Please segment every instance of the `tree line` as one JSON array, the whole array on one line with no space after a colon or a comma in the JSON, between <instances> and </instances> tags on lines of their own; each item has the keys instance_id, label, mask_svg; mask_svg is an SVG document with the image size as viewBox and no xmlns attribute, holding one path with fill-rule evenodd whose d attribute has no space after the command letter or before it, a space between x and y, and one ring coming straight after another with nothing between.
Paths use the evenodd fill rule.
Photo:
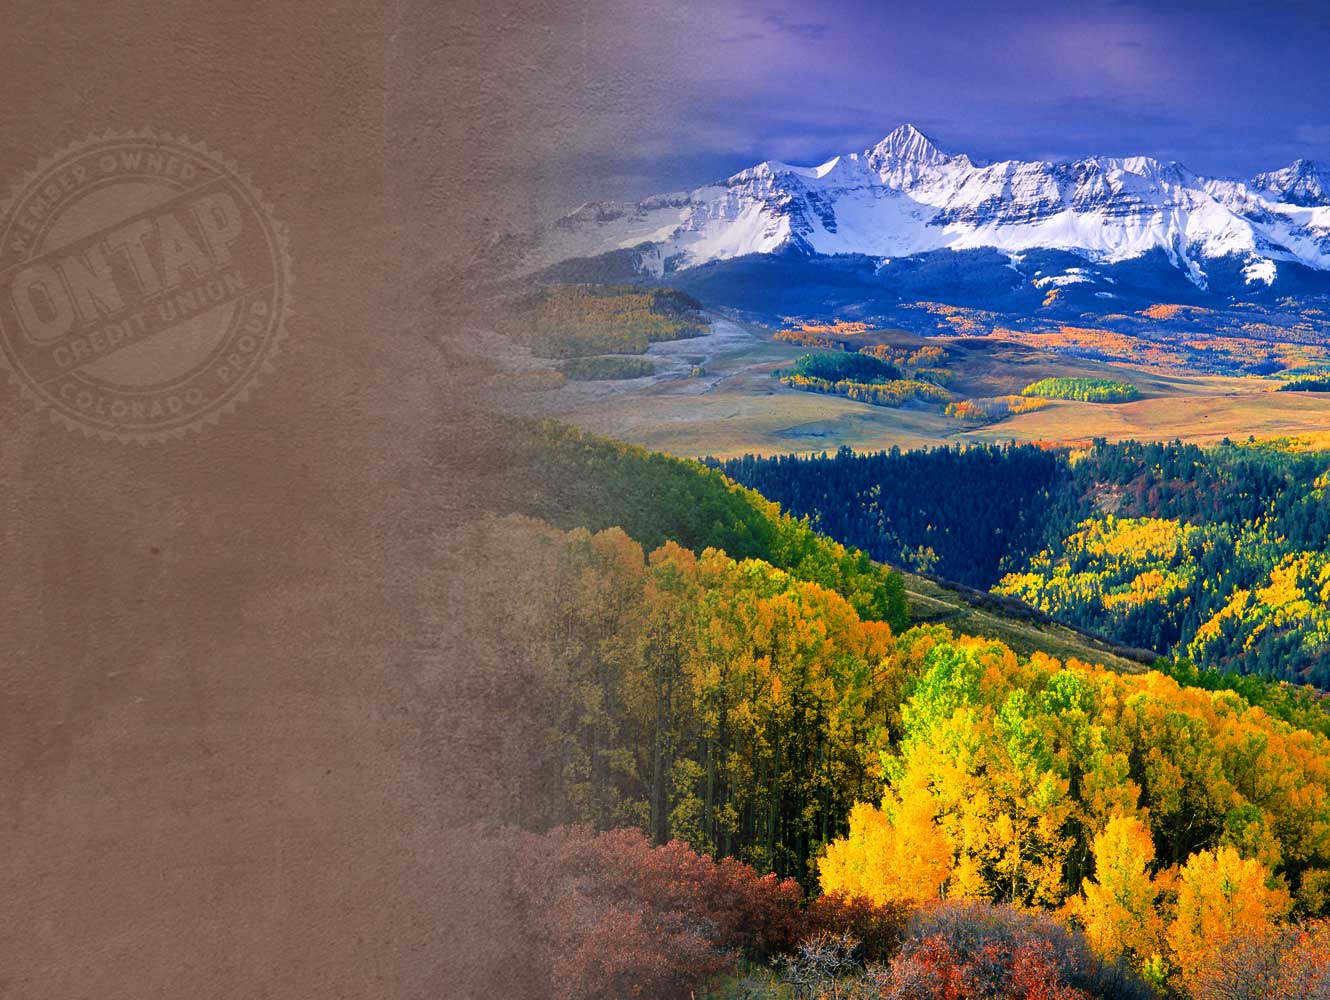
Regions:
<instances>
[{"instance_id":1,"label":"tree line","mask_svg":"<svg viewBox=\"0 0 1330 1000\"><path fill-rule=\"evenodd\" d=\"M968 585L1013 594L1070 624L1211 668L1330 687L1330 622L1324 608L1330 600L1330 504L1323 502L1330 479L1330 455L1229 442L1209 449L1189 444L1098 441L1087 448L1048 449L1014 444L855 454L844 448L835 455L752 457L713 464L736 480L758 489L819 529L886 562L932 572Z\"/></svg>"}]
</instances>

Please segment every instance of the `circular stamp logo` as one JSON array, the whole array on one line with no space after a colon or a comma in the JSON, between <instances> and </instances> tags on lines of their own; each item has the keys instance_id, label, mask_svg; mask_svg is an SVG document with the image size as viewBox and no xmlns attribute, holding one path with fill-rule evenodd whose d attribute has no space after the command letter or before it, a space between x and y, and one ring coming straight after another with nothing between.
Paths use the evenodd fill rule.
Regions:
<instances>
[{"instance_id":1,"label":"circular stamp logo","mask_svg":"<svg viewBox=\"0 0 1330 1000\"><path fill-rule=\"evenodd\" d=\"M22 392L66 425L103 438L142 442L177 437L219 418L247 396L262 374L269 371L290 311L292 278L286 231L245 176L201 145L145 131L102 137L75 144L29 173L0 214L0 360Z\"/></svg>"}]
</instances>

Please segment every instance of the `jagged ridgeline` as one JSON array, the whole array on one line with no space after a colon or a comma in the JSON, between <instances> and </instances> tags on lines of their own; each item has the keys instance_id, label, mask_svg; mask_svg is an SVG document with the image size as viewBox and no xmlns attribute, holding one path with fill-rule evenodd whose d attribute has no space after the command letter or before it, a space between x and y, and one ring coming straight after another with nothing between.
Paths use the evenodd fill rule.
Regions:
<instances>
[{"instance_id":1,"label":"jagged ridgeline","mask_svg":"<svg viewBox=\"0 0 1330 1000\"><path fill-rule=\"evenodd\" d=\"M1067 297L1096 312L1120 312L1124 303L1135 303L1144 287L1172 290L1162 301L1232 301L1330 290L1323 273L1330 251L1327 222L1316 210L1330 203L1330 165L1305 161L1242 181L1198 176L1184 166L1147 157L1090 157L1069 163L1010 160L990 165L944 151L911 125L901 126L871 148L832 157L814 167L769 160L690 191L652 197L633 204L590 203L533 238L527 266L553 265L551 276L607 272L629 277L729 271L729 265L793 260L852 263L849 271L884 272L897 294L921 267L931 272L924 286L933 289L959 281L972 297L1024 311ZM742 298L746 282L735 280L733 292ZM780 290L795 293L801 283L793 280ZM860 293L873 294L868 280Z\"/></svg>"},{"instance_id":2,"label":"jagged ridgeline","mask_svg":"<svg viewBox=\"0 0 1330 1000\"><path fill-rule=\"evenodd\" d=\"M1200 666L1330 687L1330 507L1324 494L1330 482L1330 453L1300 450L1296 442L1215 446L1098 442L1080 449L1045 449L1034 446L983 446L855 455L845 449L833 456L735 459L720 466L727 474L810 519L816 528L879 559L1014 596L1070 625L1104 634L1124 644L1193 659Z\"/></svg>"}]
</instances>

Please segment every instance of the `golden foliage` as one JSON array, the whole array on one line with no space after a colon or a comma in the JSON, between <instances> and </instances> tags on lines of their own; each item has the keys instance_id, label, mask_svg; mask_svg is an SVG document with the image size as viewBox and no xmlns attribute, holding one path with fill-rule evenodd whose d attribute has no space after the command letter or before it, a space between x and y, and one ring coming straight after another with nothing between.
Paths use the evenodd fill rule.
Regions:
<instances>
[{"instance_id":1,"label":"golden foliage","mask_svg":"<svg viewBox=\"0 0 1330 1000\"><path fill-rule=\"evenodd\" d=\"M1142 315L1154 320L1165 321L1181 316L1186 317L1191 314L1203 314L1210 311L1202 308L1177 304L1155 304L1142 311Z\"/></svg>"},{"instance_id":2,"label":"golden foliage","mask_svg":"<svg viewBox=\"0 0 1330 1000\"><path fill-rule=\"evenodd\" d=\"M889 790L880 809L865 803L857 803L849 815L849 836L831 843L818 864L821 885L825 894L867 898L879 905L895 902L916 902L937 898L951 871L951 849L937 825L932 795L907 792L904 801Z\"/></svg>"},{"instance_id":3,"label":"golden foliage","mask_svg":"<svg viewBox=\"0 0 1330 1000\"><path fill-rule=\"evenodd\" d=\"M901 308L920 311L936 317L940 320L939 326L952 331L961 336L984 336L990 332L1000 317L994 312L929 301L922 301L913 303L902 304Z\"/></svg>"},{"instance_id":4,"label":"golden foliage","mask_svg":"<svg viewBox=\"0 0 1330 1000\"><path fill-rule=\"evenodd\" d=\"M992 337L1057 352L1172 370L1193 370L1197 355L1218 359L1239 370L1248 369L1254 364L1279 366L1286 369L1320 366L1330 359L1330 351L1321 345L1290 343L1287 329L1267 325L1240 324L1226 333L1195 333L1181 340L1156 340L1143 329L1140 334L1115 330L1062 325L1055 330L1020 330L999 326L993 328ZM1130 321L1129 317L1104 316L1105 321Z\"/></svg>"},{"instance_id":5,"label":"golden foliage","mask_svg":"<svg viewBox=\"0 0 1330 1000\"><path fill-rule=\"evenodd\" d=\"M993 330L994 337L1041 349L1127 361L1160 367L1185 367L1189 361L1188 354L1168 345L1130 334L1103 329L1062 325L1055 331L1042 331L1034 332L1000 328Z\"/></svg>"},{"instance_id":6,"label":"golden foliage","mask_svg":"<svg viewBox=\"0 0 1330 1000\"><path fill-rule=\"evenodd\" d=\"M1003 396L966 400L948 404L944 411L947 416L970 422L997 422L1009 416L1042 409L1050 405L1050 400L1040 397L1029 397L1018 395Z\"/></svg>"},{"instance_id":7,"label":"golden foliage","mask_svg":"<svg viewBox=\"0 0 1330 1000\"><path fill-rule=\"evenodd\" d=\"M886 761L887 787L881 808L857 805L847 835L828 846L820 871L824 890L888 900L968 896L1064 910L1083 927L1104 956L1125 955L1139 968L1171 966L1192 977L1199 963L1234 928L1281 920L1292 904L1282 879L1291 875L1306 889L1298 896L1311 913L1324 906L1325 873L1330 866L1330 741L1275 721L1233 693L1184 688L1158 673L1127 677L1037 654L1022 663L1000 644L933 631L901 637L897 647L929 641L912 697L902 710L904 734L898 755ZM922 860L915 870L902 863L914 844ZM1077 844L1088 844L1094 867L1085 866ZM1187 860L1180 874L1166 862L1177 856Z\"/></svg>"},{"instance_id":8,"label":"golden foliage","mask_svg":"<svg viewBox=\"0 0 1330 1000\"><path fill-rule=\"evenodd\" d=\"M622 288L598 288L574 285L561 285L543 291L522 318L515 335L540 356L561 358L614 353L643 353L652 342L699 336L704 330L704 318L686 303L692 301L668 290L638 291Z\"/></svg>"},{"instance_id":9,"label":"golden foliage","mask_svg":"<svg viewBox=\"0 0 1330 1000\"><path fill-rule=\"evenodd\" d=\"M933 402L944 402L950 397L945 390L934 384L914 379L898 379L880 383L863 383L844 380L833 382L825 379L794 374L781 377L782 384L794 389L841 396L857 401L885 407L897 407L914 400Z\"/></svg>"},{"instance_id":10,"label":"golden foliage","mask_svg":"<svg viewBox=\"0 0 1330 1000\"><path fill-rule=\"evenodd\" d=\"M1251 589L1235 589L1224 606L1199 626L1187 650L1189 656L1205 662L1215 646L1241 641L1243 649L1248 649L1266 632L1295 628L1305 649L1330 646L1330 557L1323 553L1300 551L1283 554L1264 582Z\"/></svg>"},{"instance_id":11,"label":"golden foliage","mask_svg":"<svg viewBox=\"0 0 1330 1000\"><path fill-rule=\"evenodd\" d=\"M1013 595L1049 613L1096 602L1116 615L1124 615L1133 608L1171 600L1190 586L1196 572L1193 564L1185 560L1173 566L1175 553L1193 548L1200 536L1199 529L1175 520L1152 518L1121 518L1108 514L1082 522L1077 531L1064 540L1056 558L1047 550L1032 558L1024 572L1008 574L993 588L996 592Z\"/></svg>"},{"instance_id":12,"label":"golden foliage","mask_svg":"<svg viewBox=\"0 0 1330 1000\"><path fill-rule=\"evenodd\" d=\"M776 341L793 343L809 347L825 349L846 349L854 338L860 337L874 329L869 324L858 321L834 321L830 322L802 321L776 332L773 336Z\"/></svg>"},{"instance_id":13,"label":"golden foliage","mask_svg":"<svg viewBox=\"0 0 1330 1000\"><path fill-rule=\"evenodd\" d=\"M1163 952L1163 919L1156 905L1162 888L1149 873L1156 854L1149 828L1134 816L1113 816L1093 840L1094 878L1084 879L1081 896L1072 901L1071 913L1084 927L1091 944L1099 954L1109 958L1126 955L1138 968Z\"/></svg>"}]
</instances>

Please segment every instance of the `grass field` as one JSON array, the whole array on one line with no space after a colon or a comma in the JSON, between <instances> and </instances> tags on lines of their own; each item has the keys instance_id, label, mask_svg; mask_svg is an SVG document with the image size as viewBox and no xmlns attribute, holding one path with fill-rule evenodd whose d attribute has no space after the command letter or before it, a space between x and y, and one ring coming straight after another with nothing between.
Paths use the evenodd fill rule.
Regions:
<instances>
[{"instance_id":1,"label":"grass field","mask_svg":"<svg viewBox=\"0 0 1330 1000\"><path fill-rule=\"evenodd\" d=\"M874 332L863 341L910 349L929 344L946 348L953 380L948 387L958 399L1015 395L1032 382L1049 377L1111 378L1137 385L1141 398L1125 403L1103 404L1056 400L1044 408L976 428L943 415L938 404L911 404L895 409L787 388L771 377L772 371L790 365L809 348L772 339L774 331L717 318L708 337L651 346L646 356L655 359L657 376L631 383L576 383L528 394L514 405L519 411L559 417L592 431L687 457L834 451L845 444L859 451L974 441L1080 441L1092 438L1180 439L1201 442L1305 435L1330 429L1330 395L1274 391L1279 383L1266 378L1199 375L1066 357L1023 344L986 337L926 338L900 331ZM516 355L508 363L531 368L545 363Z\"/></svg>"},{"instance_id":2,"label":"grass field","mask_svg":"<svg viewBox=\"0 0 1330 1000\"><path fill-rule=\"evenodd\" d=\"M1021 602L939 582L931 578L901 571L904 580L911 624L944 624L956 633L997 638L1024 656L1039 650L1065 661L1072 658L1128 673L1143 673L1155 659L1154 654L1121 646L1055 622Z\"/></svg>"}]
</instances>

